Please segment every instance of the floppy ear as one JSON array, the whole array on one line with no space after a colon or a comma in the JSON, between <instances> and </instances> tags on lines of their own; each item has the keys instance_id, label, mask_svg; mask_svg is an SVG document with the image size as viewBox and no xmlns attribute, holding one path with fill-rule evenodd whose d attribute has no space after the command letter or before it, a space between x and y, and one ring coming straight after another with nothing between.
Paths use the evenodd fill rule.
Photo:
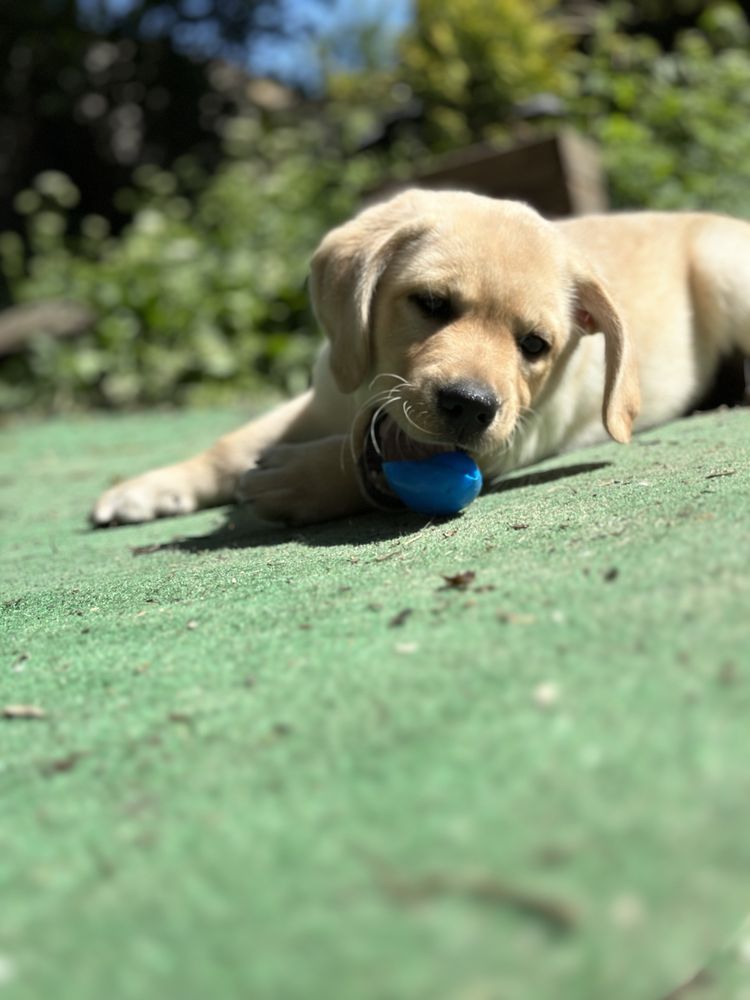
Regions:
<instances>
[{"instance_id":1,"label":"floppy ear","mask_svg":"<svg viewBox=\"0 0 750 1000\"><path fill-rule=\"evenodd\" d=\"M425 222L418 223L414 217L418 192L408 192L386 202L365 210L349 222L331 231L323 240L312 258L309 289L313 308L319 322L331 343L330 366L339 389L346 393L354 391L366 378L371 362L371 331L374 302L378 284L397 251L411 240L419 237L425 230Z\"/></svg>"},{"instance_id":2,"label":"floppy ear","mask_svg":"<svg viewBox=\"0 0 750 1000\"><path fill-rule=\"evenodd\" d=\"M638 414L640 406L639 380L635 355L629 336L610 296L598 278L588 274L577 278L575 290L576 325L585 333L603 332L605 340L605 384L602 417L605 428L613 439L621 443L628 443L631 439L633 423Z\"/></svg>"}]
</instances>

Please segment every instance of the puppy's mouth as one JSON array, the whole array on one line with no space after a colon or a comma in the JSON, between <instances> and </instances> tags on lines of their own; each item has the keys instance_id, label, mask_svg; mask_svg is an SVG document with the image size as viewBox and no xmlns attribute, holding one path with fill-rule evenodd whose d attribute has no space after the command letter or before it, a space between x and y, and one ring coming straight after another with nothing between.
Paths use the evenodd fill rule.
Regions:
<instances>
[{"instance_id":1,"label":"puppy's mouth","mask_svg":"<svg viewBox=\"0 0 750 1000\"><path fill-rule=\"evenodd\" d=\"M361 451L358 466L361 485L368 500L377 507L388 510L404 509L404 504L391 489L384 474L383 463L387 461L417 461L438 454L457 450L456 446L440 442L430 443L419 441L409 435L387 414L382 413L371 418Z\"/></svg>"}]
</instances>

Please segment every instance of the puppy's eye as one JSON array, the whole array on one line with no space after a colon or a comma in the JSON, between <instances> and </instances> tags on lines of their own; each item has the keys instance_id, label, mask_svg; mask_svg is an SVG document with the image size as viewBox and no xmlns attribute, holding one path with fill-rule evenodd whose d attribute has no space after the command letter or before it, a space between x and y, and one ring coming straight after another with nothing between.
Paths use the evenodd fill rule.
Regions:
<instances>
[{"instance_id":1,"label":"puppy's eye","mask_svg":"<svg viewBox=\"0 0 750 1000\"><path fill-rule=\"evenodd\" d=\"M519 341L520 348L525 357L530 360L535 360L541 357L549 351L550 347L549 343L541 336L533 332L522 337Z\"/></svg>"},{"instance_id":2,"label":"puppy's eye","mask_svg":"<svg viewBox=\"0 0 750 1000\"><path fill-rule=\"evenodd\" d=\"M419 311L424 317L438 321L447 322L455 317L455 308L449 297L426 292L419 292L408 295L409 300Z\"/></svg>"}]
</instances>

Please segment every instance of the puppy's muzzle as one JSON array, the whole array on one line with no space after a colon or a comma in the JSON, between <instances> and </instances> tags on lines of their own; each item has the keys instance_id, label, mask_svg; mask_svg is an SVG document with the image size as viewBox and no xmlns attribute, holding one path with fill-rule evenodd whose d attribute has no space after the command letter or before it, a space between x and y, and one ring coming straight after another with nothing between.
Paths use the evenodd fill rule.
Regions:
<instances>
[{"instance_id":1,"label":"puppy's muzzle","mask_svg":"<svg viewBox=\"0 0 750 1000\"><path fill-rule=\"evenodd\" d=\"M489 428L501 407L501 402L497 397L485 384L476 381L464 380L440 386L436 389L435 409L444 430L445 435L460 445L468 446L475 441Z\"/></svg>"},{"instance_id":2,"label":"puppy's muzzle","mask_svg":"<svg viewBox=\"0 0 750 1000\"><path fill-rule=\"evenodd\" d=\"M367 424L360 422L360 431L364 431L357 465L360 484L365 495L372 504L383 509L403 508L403 504L392 491L383 470L383 461L418 461L441 453L470 449L477 444L492 424L501 408L501 402L488 386L481 382L467 379L436 385L432 391L432 418L427 440L414 438L382 407L367 416Z\"/></svg>"}]
</instances>

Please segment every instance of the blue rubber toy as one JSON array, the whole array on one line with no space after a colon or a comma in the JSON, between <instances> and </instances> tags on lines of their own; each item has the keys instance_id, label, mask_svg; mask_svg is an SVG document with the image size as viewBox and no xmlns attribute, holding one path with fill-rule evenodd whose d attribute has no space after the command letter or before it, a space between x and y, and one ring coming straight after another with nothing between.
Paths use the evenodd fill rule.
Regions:
<instances>
[{"instance_id":1,"label":"blue rubber toy","mask_svg":"<svg viewBox=\"0 0 750 1000\"><path fill-rule=\"evenodd\" d=\"M464 452L445 452L420 460L383 461L383 472L390 487L406 506L416 512L431 515L448 515L456 513L473 501L481 491L483 482L481 472L475 462Z\"/></svg>"}]
</instances>

